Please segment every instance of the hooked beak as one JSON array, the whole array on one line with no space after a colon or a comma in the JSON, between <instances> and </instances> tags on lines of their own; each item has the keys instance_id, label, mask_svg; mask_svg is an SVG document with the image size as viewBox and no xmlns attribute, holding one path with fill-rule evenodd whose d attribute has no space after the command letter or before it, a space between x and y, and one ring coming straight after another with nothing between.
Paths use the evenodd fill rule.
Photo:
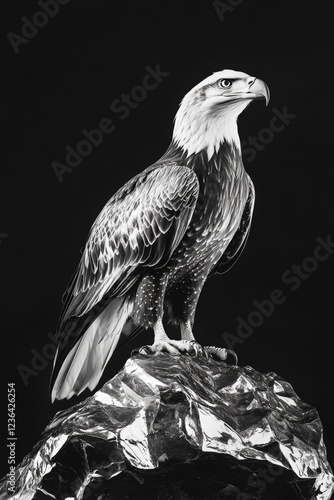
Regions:
<instances>
[{"instance_id":1,"label":"hooked beak","mask_svg":"<svg viewBox=\"0 0 334 500\"><path fill-rule=\"evenodd\" d=\"M230 97L236 97L242 99L265 99L266 105L267 106L269 102L270 98L270 93L269 88L265 82L259 79L254 78L249 84L249 90L246 92L229 92L231 93L226 92L223 96Z\"/></svg>"}]
</instances>

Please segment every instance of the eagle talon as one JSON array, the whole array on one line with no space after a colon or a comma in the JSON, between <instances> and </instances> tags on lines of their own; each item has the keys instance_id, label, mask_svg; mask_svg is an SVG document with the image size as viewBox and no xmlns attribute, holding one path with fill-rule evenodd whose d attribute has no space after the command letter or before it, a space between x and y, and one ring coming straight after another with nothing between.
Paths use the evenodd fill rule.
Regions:
<instances>
[{"instance_id":1,"label":"eagle talon","mask_svg":"<svg viewBox=\"0 0 334 500\"><path fill-rule=\"evenodd\" d=\"M153 353L150 347L151 346L146 345L144 346L143 346L139 348L138 349L138 353L142 355L149 355Z\"/></svg>"},{"instance_id":2,"label":"eagle talon","mask_svg":"<svg viewBox=\"0 0 334 500\"><path fill-rule=\"evenodd\" d=\"M190 355L192 355L197 358L203 355L203 348L199 343L194 340L192 340L188 341L184 340L185 343L190 344L190 345L192 349L187 352Z\"/></svg>"},{"instance_id":3,"label":"eagle talon","mask_svg":"<svg viewBox=\"0 0 334 500\"><path fill-rule=\"evenodd\" d=\"M230 349L226 349L227 354L233 356L235 361L234 365L237 366L238 364L238 357L235 351L234 351Z\"/></svg>"},{"instance_id":4,"label":"eagle talon","mask_svg":"<svg viewBox=\"0 0 334 500\"><path fill-rule=\"evenodd\" d=\"M139 350L140 352L140 349L138 348L133 349L131 352L131 356L129 357L132 357L140 354Z\"/></svg>"},{"instance_id":5,"label":"eagle talon","mask_svg":"<svg viewBox=\"0 0 334 500\"><path fill-rule=\"evenodd\" d=\"M195 355L193 356L198 357L199 349L198 345L199 346L196 342L196 341L191 340L193 341L183 341L190 344L192 350L187 351L187 354L191 355Z\"/></svg>"},{"instance_id":6,"label":"eagle talon","mask_svg":"<svg viewBox=\"0 0 334 500\"><path fill-rule=\"evenodd\" d=\"M208 356L210 356L214 359L218 359L219 360L224 361L227 359L228 355L233 356L235 361L234 365L238 365L238 358L236 353L232 350L224 348L221 348L213 346L205 346L204 348Z\"/></svg>"}]
</instances>

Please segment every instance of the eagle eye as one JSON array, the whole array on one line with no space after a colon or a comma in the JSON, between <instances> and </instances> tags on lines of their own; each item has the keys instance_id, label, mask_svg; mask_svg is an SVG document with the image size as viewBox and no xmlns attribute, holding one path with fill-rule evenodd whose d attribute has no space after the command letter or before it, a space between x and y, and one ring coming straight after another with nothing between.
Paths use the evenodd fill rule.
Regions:
<instances>
[{"instance_id":1,"label":"eagle eye","mask_svg":"<svg viewBox=\"0 0 334 500\"><path fill-rule=\"evenodd\" d=\"M219 87L223 88L227 88L231 87L232 83L232 80L226 79L221 79L218 83Z\"/></svg>"}]
</instances>

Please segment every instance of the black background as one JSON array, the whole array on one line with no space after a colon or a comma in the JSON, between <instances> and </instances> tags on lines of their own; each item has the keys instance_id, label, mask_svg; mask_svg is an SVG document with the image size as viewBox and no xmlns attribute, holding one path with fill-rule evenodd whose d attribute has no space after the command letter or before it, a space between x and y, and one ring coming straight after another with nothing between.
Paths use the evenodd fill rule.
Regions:
<instances>
[{"instance_id":1,"label":"black background","mask_svg":"<svg viewBox=\"0 0 334 500\"><path fill-rule=\"evenodd\" d=\"M271 101L267 109L262 102L253 103L240 117L239 130L242 141L269 126L274 109L297 115L245 166L255 185L257 198L251 234L245 251L235 267L227 275L209 278L198 305L194 331L198 341L205 344L223 345L223 332L235 333L238 315L246 320L255 307L252 301L268 299L273 289L281 289L287 298L244 342L236 346L241 365L249 364L261 372L275 371L291 383L299 396L318 409L324 426L324 435L330 462L334 463L331 399L333 392L331 335L332 331L332 281L334 255L330 255L295 291L282 282L282 274L312 255L317 245L317 237L327 238L333 227L333 188L331 96L333 92L332 56L329 43L331 8L323 3L247 0L232 8L221 21L211 1L158 1L125 2L117 8L108 0L72 0L32 38L15 53L7 37L8 32L21 33L23 15L30 19L40 8L35 1L6 0L1 4L1 118L4 126L1 135L0 260L1 276L1 413L6 421L7 383L16 382L17 438L17 463L28 453L55 412L76 402L79 398L51 405L48 392L52 361L25 386L16 368L21 364L31 368L32 348L41 353L48 341L47 334L55 331L63 291L79 260L91 224L108 199L125 181L160 157L169 144L178 104L186 92L211 73L226 68L240 70L263 79L271 89ZM107 116L117 127L60 183L50 164L56 160L64 164L67 144L74 148L83 137L80 130L96 128L100 120ZM111 102L141 84L147 64L154 69L158 63L169 75L123 120L109 109ZM112 357L99 386L120 369L134 347L152 341L152 334L145 334ZM4 460L1 476L7 471L5 441L8 426L5 421L1 431Z\"/></svg>"}]
</instances>

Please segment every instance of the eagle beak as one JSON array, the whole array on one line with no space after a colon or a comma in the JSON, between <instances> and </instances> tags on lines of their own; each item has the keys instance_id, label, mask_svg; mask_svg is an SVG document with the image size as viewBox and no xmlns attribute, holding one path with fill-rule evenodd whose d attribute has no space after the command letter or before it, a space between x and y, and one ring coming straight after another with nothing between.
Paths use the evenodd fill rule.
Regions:
<instances>
[{"instance_id":1,"label":"eagle beak","mask_svg":"<svg viewBox=\"0 0 334 500\"><path fill-rule=\"evenodd\" d=\"M265 82L259 79L255 79L250 85L250 89L249 93L254 95L253 99L263 99L264 97L266 104L267 107L270 99L270 93L269 88Z\"/></svg>"},{"instance_id":2,"label":"eagle beak","mask_svg":"<svg viewBox=\"0 0 334 500\"><path fill-rule=\"evenodd\" d=\"M223 94L226 97L234 97L240 99L250 99L254 100L261 99L265 99L266 105L267 106L269 102L270 98L270 93L269 88L266 83L259 79L251 78L249 82L248 81L248 85L249 91L231 92L227 92Z\"/></svg>"}]
</instances>

